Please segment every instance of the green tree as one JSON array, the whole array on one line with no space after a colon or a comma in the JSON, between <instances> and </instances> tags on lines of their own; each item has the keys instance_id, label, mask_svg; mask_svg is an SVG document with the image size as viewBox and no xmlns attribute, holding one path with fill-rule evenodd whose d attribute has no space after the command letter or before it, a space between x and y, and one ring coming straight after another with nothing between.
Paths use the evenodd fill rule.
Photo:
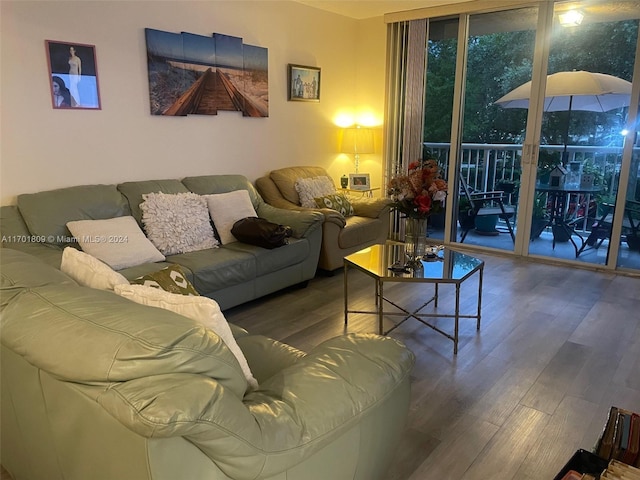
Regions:
<instances>
[{"instance_id":1,"label":"green tree","mask_svg":"<svg viewBox=\"0 0 640 480\"><path fill-rule=\"evenodd\" d=\"M527 109L504 109L492 103L514 88L531 79L535 32L528 30L472 36L469 40L467 74L465 92L463 143L523 143L527 113ZM610 74L631 81L635 56L635 46L638 34L638 20L607 23L594 23L573 29L561 28L554 30L549 59L548 73L572 70L583 70ZM429 40L425 100L425 120L424 139L428 142L449 142L450 138L456 56L456 38ZM573 111L569 128L572 143L585 139L590 144L606 144L609 136L621 126L623 118L617 113L598 113ZM562 144L566 140L567 112L550 112L543 115L543 144Z\"/></svg>"}]
</instances>

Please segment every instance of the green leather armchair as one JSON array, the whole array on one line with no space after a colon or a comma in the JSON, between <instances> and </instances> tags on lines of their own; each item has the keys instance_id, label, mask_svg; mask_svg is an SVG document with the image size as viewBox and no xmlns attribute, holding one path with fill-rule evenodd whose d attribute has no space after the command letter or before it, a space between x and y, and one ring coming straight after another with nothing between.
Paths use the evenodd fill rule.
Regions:
<instances>
[{"instance_id":1,"label":"green leather armchair","mask_svg":"<svg viewBox=\"0 0 640 480\"><path fill-rule=\"evenodd\" d=\"M343 258L350 254L375 244L382 244L388 239L390 218L389 200L384 198L363 198L349 197L355 212L353 216L345 217L338 212L327 208L310 209L301 206L300 200L295 188L296 180L300 178L310 178L324 176L330 177L323 167L288 167L272 171L266 176L256 179L256 187L264 201L278 208L296 210L313 210L321 212L324 216L322 242L318 267L324 270L331 271L343 266Z\"/></svg>"}]
</instances>

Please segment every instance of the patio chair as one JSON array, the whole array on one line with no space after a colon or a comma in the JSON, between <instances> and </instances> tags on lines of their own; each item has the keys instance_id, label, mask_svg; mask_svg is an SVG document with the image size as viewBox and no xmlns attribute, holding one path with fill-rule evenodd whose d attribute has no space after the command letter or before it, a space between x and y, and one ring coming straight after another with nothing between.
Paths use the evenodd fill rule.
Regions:
<instances>
[{"instance_id":1,"label":"patio chair","mask_svg":"<svg viewBox=\"0 0 640 480\"><path fill-rule=\"evenodd\" d=\"M462 218L460 222L462 232L461 233L460 243L463 243L469 231L475 227L475 218L496 215L506 223L507 231L515 243L515 236L513 228L510 221L515 215L515 208L510 205L505 205L505 191L479 191L471 189L462 176L460 182L461 192L468 201L471 207L464 214L467 218ZM498 229L497 232L505 231ZM460 212L461 217L464 212Z\"/></svg>"},{"instance_id":2,"label":"patio chair","mask_svg":"<svg viewBox=\"0 0 640 480\"><path fill-rule=\"evenodd\" d=\"M613 220L613 214L615 205L610 203L603 203L601 206L603 210L601 217L592 224L591 231L579 253L581 253L590 247L596 249L600 247L605 240L610 238ZM627 244L631 250L640 251L640 202L631 200L625 201L625 211L622 226L622 233L625 237Z\"/></svg>"}]
</instances>

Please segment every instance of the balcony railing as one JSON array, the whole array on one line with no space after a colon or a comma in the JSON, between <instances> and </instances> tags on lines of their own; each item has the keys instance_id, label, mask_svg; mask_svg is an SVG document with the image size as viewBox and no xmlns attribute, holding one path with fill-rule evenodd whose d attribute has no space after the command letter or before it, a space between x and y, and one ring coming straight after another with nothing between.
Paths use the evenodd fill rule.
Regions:
<instances>
[{"instance_id":1,"label":"balcony railing","mask_svg":"<svg viewBox=\"0 0 640 480\"><path fill-rule=\"evenodd\" d=\"M473 188L479 190L494 190L497 184L504 180L515 181L519 180L521 169L522 145L512 144L481 144L463 143L461 157L461 172L468 184ZM568 161L579 161L593 173L601 175L601 179L606 188L602 195L613 195L617 187L622 158L622 147L582 146L567 146ZM445 171L448 167L450 158L450 143L424 143L424 147L432 152L440 161ZM540 159L539 166L545 158L560 158L565 147L561 145L541 145L539 150ZM638 158L638 154L634 154L634 158ZM640 148L633 148L637 152Z\"/></svg>"}]
</instances>

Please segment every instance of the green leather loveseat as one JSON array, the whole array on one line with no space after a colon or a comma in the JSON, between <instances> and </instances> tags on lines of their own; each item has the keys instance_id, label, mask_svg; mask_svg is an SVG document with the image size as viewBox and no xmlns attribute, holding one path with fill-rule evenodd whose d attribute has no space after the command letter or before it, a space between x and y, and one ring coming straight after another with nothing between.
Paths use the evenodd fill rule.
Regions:
<instances>
[{"instance_id":1,"label":"green leather loveseat","mask_svg":"<svg viewBox=\"0 0 640 480\"><path fill-rule=\"evenodd\" d=\"M33 253L59 269L63 249L73 237L66 225L69 221L110 219L116 217L133 216L142 227L142 213L140 207L144 194L158 192L169 194L195 193L199 195L222 194L246 189L256 213L267 220L292 227L294 234L288 245L271 250L235 242L212 248L166 256L165 262L148 262L120 270L125 277L131 279L154 272L175 263L179 263L200 294L215 299L223 310L293 285L302 284L315 276L322 239L322 214L315 212L300 212L276 208L264 202L251 183L242 175L208 175L174 179L127 182L116 185L85 185L20 195L15 206L3 206L0 210L0 224L3 246Z\"/></svg>"},{"instance_id":2,"label":"green leather loveseat","mask_svg":"<svg viewBox=\"0 0 640 480\"><path fill-rule=\"evenodd\" d=\"M59 270L24 252L2 247L0 253L1 363L1 460L15 480L228 480L370 480L383 479L405 424L409 401L409 378L414 359L410 351L392 338L373 335L344 335L325 342L307 353L232 326L233 333L260 385L250 390L237 360L217 335L193 320L165 310L141 305L107 291L80 286Z\"/></svg>"}]
</instances>

